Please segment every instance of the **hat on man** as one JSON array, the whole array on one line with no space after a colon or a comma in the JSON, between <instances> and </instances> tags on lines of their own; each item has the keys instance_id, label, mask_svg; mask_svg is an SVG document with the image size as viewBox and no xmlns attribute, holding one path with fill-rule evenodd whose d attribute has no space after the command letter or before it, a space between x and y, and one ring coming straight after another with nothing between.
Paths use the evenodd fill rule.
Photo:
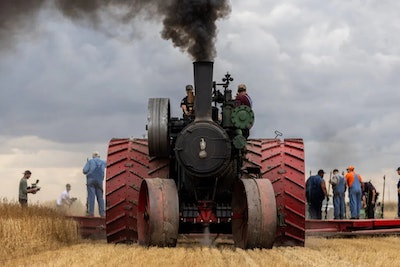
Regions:
<instances>
[{"instance_id":1,"label":"hat on man","mask_svg":"<svg viewBox=\"0 0 400 267\"><path fill-rule=\"evenodd\" d=\"M350 166L347 167L347 170L350 171L354 171L354 167L350 165Z\"/></svg>"},{"instance_id":2,"label":"hat on man","mask_svg":"<svg viewBox=\"0 0 400 267\"><path fill-rule=\"evenodd\" d=\"M31 171L27 170L22 174L26 175L27 174L31 174Z\"/></svg>"},{"instance_id":3,"label":"hat on man","mask_svg":"<svg viewBox=\"0 0 400 267\"><path fill-rule=\"evenodd\" d=\"M244 84L239 84L238 87L238 92L241 92L246 91L246 85Z\"/></svg>"},{"instance_id":4,"label":"hat on man","mask_svg":"<svg viewBox=\"0 0 400 267\"><path fill-rule=\"evenodd\" d=\"M318 169L318 174L324 174L325 173L324 170L320 169L319 171Z\"/></svg>"},{"instance_id":5,"label":"hat on man","mask_svg":"<svg viewBox=\"0 0 400 267\"><path fill-rule=\"evenodd\" d=\"M191 90L193 90L193 86L191 85L186 85L186 91Z\"/></svg>"},{"instance_id":6,"label":"hat on man","mask_svg":"<svg viewBox=\"0 0 400 267\"><path fill-rule=\"evenodd\" d=\"M100 158L100 155L98 151L94 151L92 154L92 158Z\"/></svg>"}]
</instances>

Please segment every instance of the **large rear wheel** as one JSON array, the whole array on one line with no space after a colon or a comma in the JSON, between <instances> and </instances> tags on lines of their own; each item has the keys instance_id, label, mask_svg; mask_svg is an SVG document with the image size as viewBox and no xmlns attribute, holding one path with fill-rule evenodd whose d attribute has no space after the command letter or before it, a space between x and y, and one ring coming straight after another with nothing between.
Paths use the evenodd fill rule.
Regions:
<instances>
[{"instance_id":1,"label":"large rear wheel","mask_svg":"<svg viewBox=\"0 0 400 267\"><path fill-rule=\"evenodd\" d=\"M106 227L107 241L110 243L129 243L136 242L138 238L137 227L137 216L139 193L141 183L144 178L153 177L169 178L169 160L148 156L148 143L146 139L112 139L109 144L107 161L106 180Z\"/></svg>"},{"instance_id":2,"label":"large rear wheel","mask_svg":"<svg viewBox=\"0 0 400 267\"><path fill-rule=\"evenodd\" d=\"M279 246L291 245L298 246L304 246L305 236L305 177L304 154L304 145L302 139L287 139L283 140L275 139L254 139L248 140L247 151L247 161L245 165L250 166L257 166L261 168L261 172L259 176L270 180L274 189L278 214L278 229L276 239L274 245Z\"/></svg>"},{"instance_id":3,"label":"large rear wheel","mask_svg":"<svg viewBox=\"0 0 400 267\"><path fill-rule=\"evenodd\" d=\"M179 226L179 211L178 194L174 180L170 179L163 179L155 178L153 179L145 179L142 183L140 190L138 208L138 240L140 245L148 246L171 247L175 247L177 242Z\"/></svg>"},{"instance_id":4,"label":"large rear wheel","mask_svg":"<svg viewBox=\"0 0 400 267\"><path fill-rule=\"evenodd\" d=\"M245 249L262 248L270 248L273 246L275 238L277 226L277 219L275 198L273 189L270 181L266 179L242 179L235 183L232 200L232 210L233 214L232 219L232 232L235 246Z\"/></svg>"}]
</instances>

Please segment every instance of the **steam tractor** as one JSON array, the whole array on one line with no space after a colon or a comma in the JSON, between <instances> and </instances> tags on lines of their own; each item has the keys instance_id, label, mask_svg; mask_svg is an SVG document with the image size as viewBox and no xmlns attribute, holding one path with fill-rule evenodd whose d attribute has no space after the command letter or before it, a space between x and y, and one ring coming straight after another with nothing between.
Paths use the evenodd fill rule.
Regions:
<instances>
[{"instance_id":1,"label":"steam tractor","mask_svg":"<svg viewBox=\"0 0 400 267\"><path fill-rule=\"evenodd\" d=\"M147 139L113 139L109 142L106 178L106 229L107 241L111 243L134 242L147 246L175 247L179 235L209 233L214 236L225 234L232 237L236 247L245 248L270 248L274 245L304 245L305 233L304 148L302 139L248 139L248 132L255 120L253 110L246 105L236 106L229 85L234 79L227 73L220 83L213 82L213 62L200 61L194 63L194 83L195 87L194 116L182 118L171 117L169 98L151 98L148 102Z\"/></svg>"}]
</instances>

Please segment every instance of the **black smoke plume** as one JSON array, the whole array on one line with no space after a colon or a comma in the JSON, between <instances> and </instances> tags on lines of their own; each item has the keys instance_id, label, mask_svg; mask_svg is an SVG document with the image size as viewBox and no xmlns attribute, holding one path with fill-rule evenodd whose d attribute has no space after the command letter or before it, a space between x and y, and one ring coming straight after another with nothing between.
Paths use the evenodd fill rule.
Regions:
<instances>
[{"instance_id":1,"label":"black smoke plume","mask_svg":"<svg viewBox=\"0 0 400 267\"><path fill-rule=\"evenodd\" d=\"M100 24L111 17L113 21L124 24L133 23L139 19L163 21L162 37L173 42L174 46L179 48L183 51L189 53L194 60L213 60L216 55L215 45L217 30L216 21L228 16L231 10L228 0L113 0L8 0L0 1L0 47L12 47L12 43L18 40L19 36L27 35L34 30L37 17L41 10L47 8L56 9L71 20L94 28L101 31L105 30ZM107 28L107 34L111 33L113 28Z\"/></svg>"}]
</instances>

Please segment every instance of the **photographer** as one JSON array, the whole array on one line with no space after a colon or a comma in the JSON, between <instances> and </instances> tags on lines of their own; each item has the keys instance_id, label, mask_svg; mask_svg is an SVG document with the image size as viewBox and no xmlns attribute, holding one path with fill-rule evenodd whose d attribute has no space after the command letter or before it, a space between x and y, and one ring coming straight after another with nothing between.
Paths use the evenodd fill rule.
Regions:
<instances>
[{"instance_id":1,"label":"photographer","mask_svg":"<svg viewBox=\"0 0 400 267\"><path fill-rule=\"evenodd\" d=\"M23 173L24 175L21 179L19 185L19 202L21 205L21 207L27 207L28 197L28 193L37 194L35 193L41 189L37 187L28 187L27 182L27 181L31 176L31 172L28 170L27 170Z\"/></svg>"}]
</instances>

